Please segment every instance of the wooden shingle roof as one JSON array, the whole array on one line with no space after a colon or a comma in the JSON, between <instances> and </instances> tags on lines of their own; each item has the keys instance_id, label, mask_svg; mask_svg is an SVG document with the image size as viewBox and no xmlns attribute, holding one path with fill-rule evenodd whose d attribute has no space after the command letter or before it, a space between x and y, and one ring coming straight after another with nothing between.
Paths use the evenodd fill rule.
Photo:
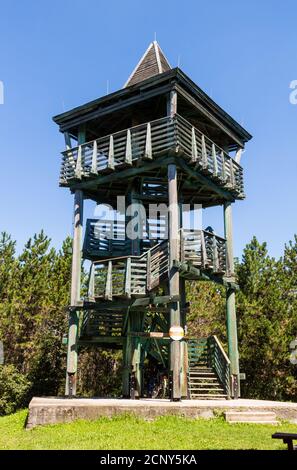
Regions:
<instances>
[{"instance_id":1,"label":"wooden shingle roof","mask_svg":"<svg viewBox=\"0 0 297 470\"><path fill-rule=\"evenodd\" d=\"M137 65L128 79L123 88L133 85L149 78L156 75L167 71L171 69L171 67L167 59L161 49L157 41L153 41L149 46Z\"/></svg>"}]
</instances>

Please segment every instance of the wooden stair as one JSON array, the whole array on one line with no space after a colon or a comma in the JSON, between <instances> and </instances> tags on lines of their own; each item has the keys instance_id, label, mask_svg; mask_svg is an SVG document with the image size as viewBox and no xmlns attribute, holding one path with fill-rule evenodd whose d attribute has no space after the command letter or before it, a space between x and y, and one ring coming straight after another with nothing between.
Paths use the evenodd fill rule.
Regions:
<instances>
[{"instance_id":1,"label":"wooden stair","mask_svg":"<svg viewBox=\"0 0 297 470\"><path fill-rule=\"evenodd\" d=\"M86 338L89 337L118 337L122 335L123 319L124 317L122 312L107 312L91 310L84 311L82 323L80 330L80 337Z\"/></svg>"},{"instance_id":2,"label":"wooden stair","mask_svg":"<svg viewBox=\"0 0 297 470\"><path fill-rule=\"evenodd\" d=\"M199 367L191 367L189 370L189 390L191 399L226 399L227 397L223 387L219 381L219 380L212 368L197 366Z\"/></svg>"},{"instance_id":3,"label":"wooden stair","mask_svg":"<svg viewBox=\"0 0 297 470\"><path fill-rule=\"evenodd\" d=\"M203 338L199 340L190 340L188 343L188 359L189 363L188 382L189 395L191 399L227 399L229 396L229 384L222 381L218 373L222 368L221 364L218 364L216 351L213 346L217 340L211 339L217 337L211 337L209 338Z\"/></svg>"}]
</instances>

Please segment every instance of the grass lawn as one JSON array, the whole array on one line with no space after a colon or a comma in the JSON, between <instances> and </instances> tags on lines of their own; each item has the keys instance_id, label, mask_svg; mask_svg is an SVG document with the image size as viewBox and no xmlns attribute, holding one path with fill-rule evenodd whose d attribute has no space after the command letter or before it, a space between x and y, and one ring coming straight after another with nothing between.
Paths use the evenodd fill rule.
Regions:
<instances>
[{"instance_id":1,"label":"grass lawn","mask_svg":"<svg viewBox=\"0 0 297 470\"><path fill-rule=\"evenodd\" d=\"M292 424L284 423L278 426L245 424L228 424L220 417L211 420L197 419L189 419L173 416L159 418L153 421L146 421L130 416L121 416L110 419L102 418L95 421L78 421L67 424L38 427L31 430L25 430L24 425L28 410L23 410L12 415L0 418L0 449L99 449L108 450L137 449L152 450L213 449L285 449L286 447L281 441L271 439L271 435L275 432L297 432L297 426Z\"/></svg>"}]
</instances>

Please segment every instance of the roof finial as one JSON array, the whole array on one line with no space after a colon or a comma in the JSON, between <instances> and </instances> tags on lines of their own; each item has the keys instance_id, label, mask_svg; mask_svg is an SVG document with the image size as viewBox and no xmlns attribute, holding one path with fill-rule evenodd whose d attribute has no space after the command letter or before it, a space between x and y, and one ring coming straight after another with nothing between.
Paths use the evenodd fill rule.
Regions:
<instances>
[{"instance_id":1,"label":"roof finial","mask_svg":"<svg viewBox=\"0 0 297 470\"><path fill-rule=\"evenodd\" d=\"M171 66L165 56L156 40L154 40L149 46L134 70L127 81L124 86L125 87L138 83L151 77L165 72L170 70ZM155 37L156 39L156 32Z\"/></svg>"},{"instance_id":2,"label":"roof finial","mask_svg":"<svg viewBox=\"0 0 297 470\"><path fill-rule=\"evenodd\" d=\"M158 33L154 32L154 40L156 43L157 39L157 34Z\"/></svg>"}]
</instances>

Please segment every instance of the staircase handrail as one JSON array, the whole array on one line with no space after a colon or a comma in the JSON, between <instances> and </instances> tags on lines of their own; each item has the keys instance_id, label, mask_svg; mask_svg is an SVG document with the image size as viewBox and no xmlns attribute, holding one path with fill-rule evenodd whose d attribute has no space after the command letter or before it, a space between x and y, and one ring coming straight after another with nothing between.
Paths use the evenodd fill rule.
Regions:
<instances>
[{"instance_id":1,"label":"staircase handrail","mask_svg":"<svg viewBox=\"0 0 297 470\"><path fill-rule=\"evenodd\" d=\"M130 258L137 259L144 259L149 251L151 252L157 248L158 247L159 247L166 242L168 243L168 240L161 240L163 241L159 242L148 250L140 255L128 255L113 257L105 258L91 262L94 264L100 264L105 262L110 261L122 260Z\"/></svg>"},{"instance_id":2,"label":"staircase handrail","mask_svg":"<svg viewBox=\"0 0 297 470\"><path fill-rule=\"evenodd\" d=\"M220 380L225 390L226 395L229 397L231 396L231 382L230 363L230 359L229 359L216 335L209 336L209 360L213 368L215 369L216 373ZM212 344L214 346L214 350L210 349Z\"/></svg>"}]
</instances>

